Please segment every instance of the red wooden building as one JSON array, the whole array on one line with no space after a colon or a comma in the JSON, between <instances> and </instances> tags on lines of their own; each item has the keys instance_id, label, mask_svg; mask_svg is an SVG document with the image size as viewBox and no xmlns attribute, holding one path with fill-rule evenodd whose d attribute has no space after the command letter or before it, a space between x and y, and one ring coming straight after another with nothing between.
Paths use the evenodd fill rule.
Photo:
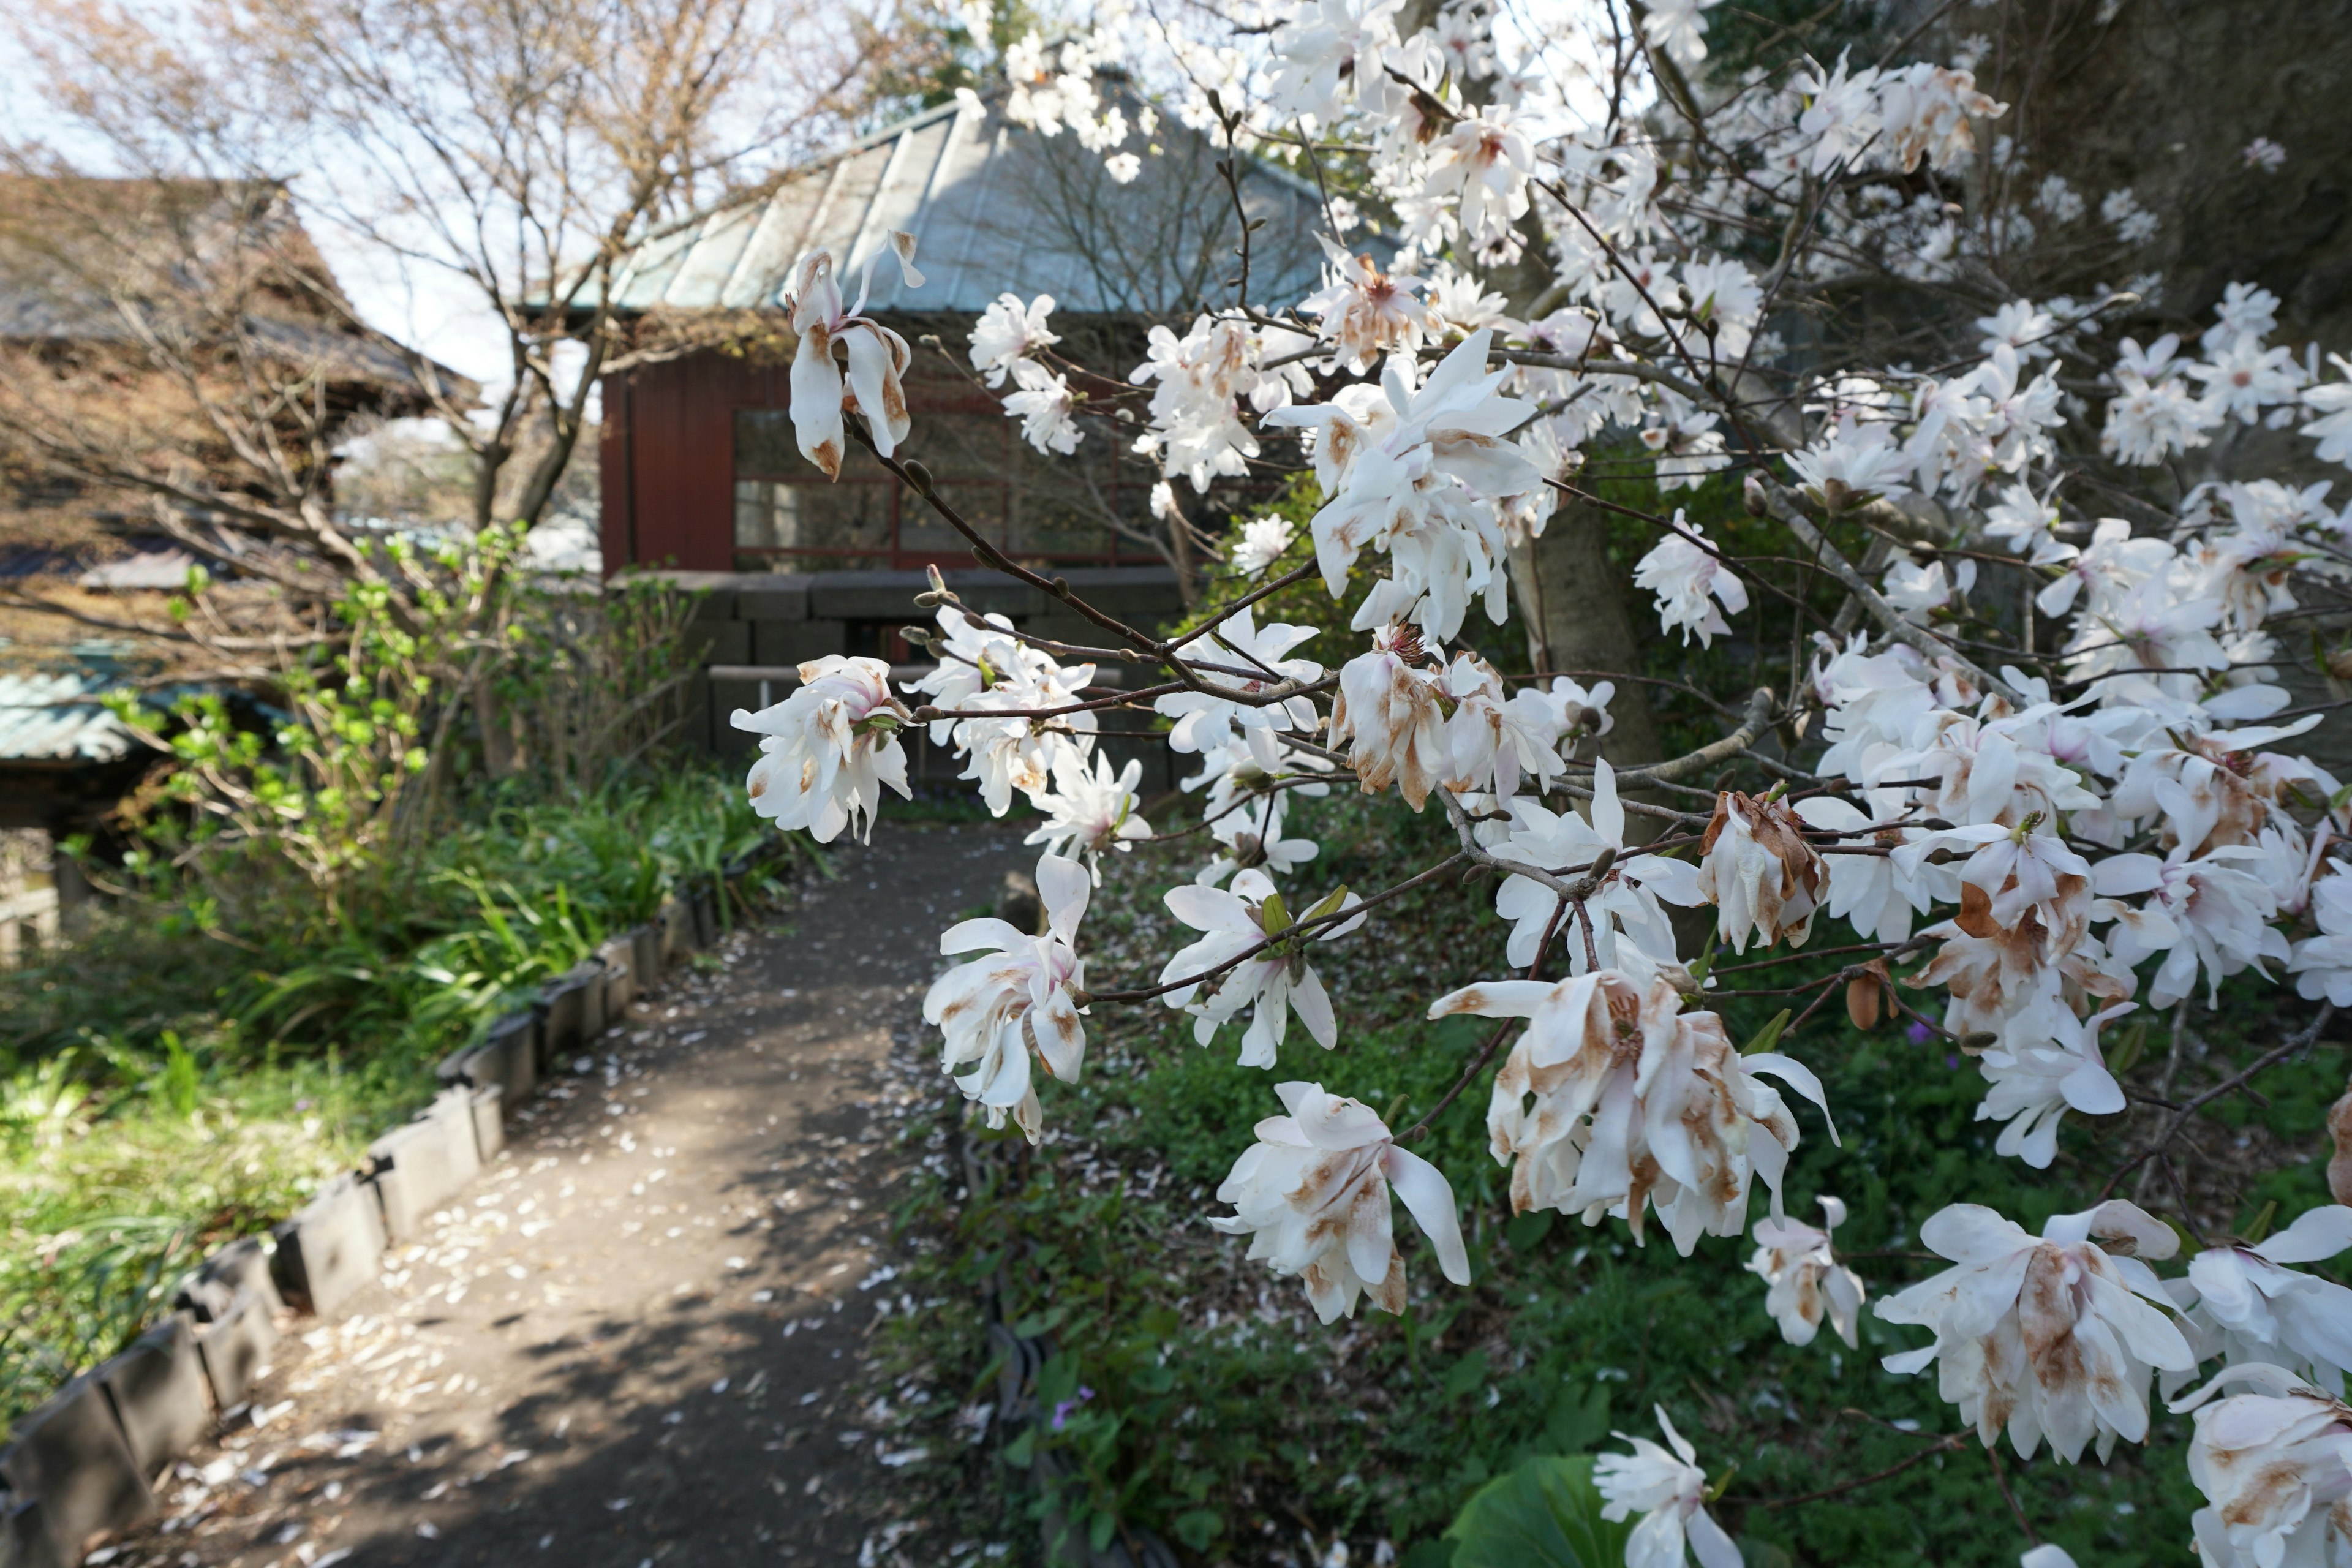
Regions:
<instances>
[{"instance_id":1,"label":"red wooden building","mask_svg":"<svg viewBox=\"0 0 2352 1568\"><path fill-rule=\"evenodd\" d=\"M924 460L965 516L982 521L1016 557L1041 562L1160 565L1148 508L1154 468L1090 431L1075 458L1039 458L968 365L968 331L999 294L1053 295L1062 353L1107 368L1136 363L1151 321L1190 318L1203 299L1226 299L1239 227L1210 142L1129 98L1125 105L1140 173L1121 183L1067 131L1051 139L1006 121L999 99L965 94L717 207L645 246L614 284L625 311L635 316L705 314L726 345L605 378L603 389L603 549L608 573L636 564L707 572L811 572L969 563L969 551L857 449L835 483L799 456L787 416L790 334L779 302L802 256L828 247L851 289L893 229L914 233L924 286L910 291L887 260L874 268L867 311L901 331L916 353L908 385L914 426L907 454ZM1243 205L1265 224L1252 236L1252 295L1293 301L1316 285L1318 202L1311 186L1245 160Z\"/></svg>"}]
</instances>

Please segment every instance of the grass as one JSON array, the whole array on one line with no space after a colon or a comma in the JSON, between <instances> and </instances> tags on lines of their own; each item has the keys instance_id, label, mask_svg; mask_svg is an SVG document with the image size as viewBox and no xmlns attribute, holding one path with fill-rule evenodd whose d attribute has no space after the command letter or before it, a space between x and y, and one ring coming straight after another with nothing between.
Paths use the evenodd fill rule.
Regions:
<instances>
[{"instance_id":1,"label":"grass","mask_svg":"<svg viewBox=\"0 0 2352 1568\"><path fill-rule=\"evenodd\" d=\"M166 905L119 905L75 942L0 978L0 1432L69 1375L115 1352L164 1306L180 1276L211 1247L283 1217L324 1179L360 1162L371 1139L432 1097L436 1062L604 939L649 917L670 892L757 847L793 843L753 817L730 770L696 768L614 782L582 798L547 801L511 792L487 794L387 889L322 939L308 937L298 889L275 928L240 933L243 947L199 934Z\"/></svg>"},{"instance_id":2,"label":"grass","mask_svg":"<svg viewBox=\"0 0 2352 1568\"><path fill-rule=\"evenodd\" d=\"M1744 1239L1707 1238L1685 1260L1661 1235L1637 1248L1622 1221L1510 1215L1506 1173L1486 1152L1484 1081L1444 1114L1422 1151L1446 1173L1463 1206L1475 1283L1456 1290L1401 1215L1413 1306L1402 1320L1370 1311L1321 1329L1296 1281L1276 1279L1202 1219L1281 1078L1315 1078L1408 1122L1450 1086L1478 1032L1465 1020L1420 1021L1431 995L1504 967L1490 896L1447 889L1412 899L1318 963L1344 1020L1340 1047L1326 1056L1293 1028L1275 1073L1236 1068L1233 1031L1205 1049L1166 1011L1095 1009L1085 1081L1045 1089L1046 1147L997 1141L980 1190L959 1198L956 1170L941 1161L902 1217L930 1247L916 1290L942 1303L894 1327L894 1366L983 1398L994 1374L973 1297L1003 1271L1007 1317L1055 1343L1036 1395L1061 1423L1024 1441L1059 1452L1071 1469L1067 1512L1103 1539L1144 1525L1204 1562L1311 1563L1339 1539L1364 1555L1384 1539L1414 1568L1449 1562L1439 1535L1475 1487L1532 1455L1612 1446L1612 1428L1655 1436L1652 1405L1663 1405L1727 1489L1716 1510L1758 1562L2012 1565L2026 1545L1976 1441L1904 1466L1958 1426L1929 1377L1892 1377L1877 1361L1920 1337L1866 1316L1858 1353L1826 1333L1805 1350L1780 1342ZM1973 1120L1984 1085L1967 1060L1890 1026L1861 1032L1832 1002L1788 1046L1825 1079L1843 1145L1807 1106L1787 1185L1791 1214L1832 1192L1853 1205L1839 1238L1881 1296L1941 1267L1917 1252L1916 1226L1951 1201L1989 1203L2032 1228L2058 1209L2084 1206L2139 1133L2118 1118L2070 1125L2059 1165L2041 1173L1991 1152L1995 1126ZM2026 1518L2084 1561L2120 1566L2187 1561L2186 1420L2159 1414L2147 1446L2120 1445L2108 1466L2000 1459ZM2326 1045L2219 1111L2189 1197L2208 1231L2244 1230L2273 1200L2282 1220L2326 1199L2325 1112L2344 1081L2341 1048ZM1161 847L1111 859L1088 922L1096 986L1158 965L1179 934L1158 895L1192 868ZM1352 886L1433 846L1434 823L1338 796L1305 812L1325 851L1300 887ZM1025 1489L993 1457L941 1433L925 1484L935 1518L1003 1523ZM2297 1023L2303 1005L2256 984L2193 1020L2213 1078ZM1734 1038L1748 1038L1780 1004L1748 1000L1724 1007ZM1808 1507L1772 1504L1900 1467L1899 1476ZM2161 1066L2162 1025L2128 1080L2146 1084ZM933 1139L963 1121L962 1107L945 1102Z\"/></svg>"}]
</instances>

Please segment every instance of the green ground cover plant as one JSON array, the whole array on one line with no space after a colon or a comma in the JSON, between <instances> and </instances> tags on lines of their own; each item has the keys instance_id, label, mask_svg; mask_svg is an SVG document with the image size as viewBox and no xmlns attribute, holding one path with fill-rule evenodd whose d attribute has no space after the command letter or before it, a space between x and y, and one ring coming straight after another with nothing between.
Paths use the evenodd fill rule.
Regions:
<instances>
[{"instance_id":1,"label":"green ground cover plant","mask_svg":"<svg viewBox=\"0 0 2352 1568\"><path fill-rule=\"evenodd\" d=\"M125 901L97 916L85 935L6 975L0 990L0 1427L40 1401L62 1379L115 1352L164 1305L180 1275L210 1247L283 1216L324 1178L354 1164L372 1138L432 1097L435 1064L613 933L647 919L667 897L754 849L789 844L757 822L729 768L694 767L615 777L578 797L535 798L519 784L486 791L405 874L395 898L373 901L314 940L293 910L279 926L228 942L152 903ZM769 868L736 887L754 892Z\"/></svg>"},{"instance_id":2,"label":"green ground cover plant","mask_svg":"<svg viewBox=\"0 0 2352 1568\"><path fill-rule=\"evenodd\" d=\"M1333 1542L1391 1543L1411 1568L1495 1561L1444 1536L1468 1498L1531 1461L1613 1447L1612 1428L1650 1433L1661 1405L1726 1489L1716 1510L1758 1563L2013 1564L2027 1541L2002 1499L2003 1480L2036 1531L2087 1561L2123 1565L2181 1562L2189 1507L2173 1484L2189 1421L2160 1415L2146 1447L2123 1447L2105 1468L1989 1458L1927 1378L1889 1376L1877 1363L1917 1336L1865 1315L1858 1354L1827 1332L1801 1350L1780 1342L1746 1239L1704 1238L1687 1261L1658 1233L1636 1247L1622 1221L1511 1215L1506 1171L1486 1154L1485 1080L1447 1110L1422 1148L1459 1194L1476 1282L1466 1292L1445 1286L1425 1245L1405 1242L1413 1310L1318 1326L1296 1281L1275 1279L1202 1220L1279 1079L1336 1076L1402 1126L1446 1090L1483 1032L1469 1019L1425 1023L1402 1006L1496 967L1505 928L1439 890L1318 952L1318 965L1358 1026L1328 1056L1294 1029L1272 1075L1236 1072L1232 1032L1202 1048L1181 1014L1097 1009L1085 1079L1057 1101L1041 1149L964 1123L961 1100L944 1100L935 1129L985 1146L977 1192L944 1160L903 1209L903 1223L939 1244L923 1264L938 1304L892 1330L899 1372L924 1371L972 1402L992 1398L995 1365L974 1297L1000 1281L1006 1321L1055 1345L1035 1390L1046 1420L1003 1452L942 1438L929 1481L948 1513L1017 1519L1043 1506L1025 1476L1040 1448L1068 1465L1066 1516L1104 1541L1141 1524L1208 1563L1320 1563ZM1949 1201L1982 1201L2035 1226L2111 1148L2074 1137L2048 1179L1991 1152L1996 1125L1973 1121L1982 1080L1945 1040L1917 1040L1896 1022L1863 1031L1832 1004L1783 1044L1821 1070L1839 1112L1840 1146L1809 1107L1789 1182L1792 1216L1833 1193L1853 1207L1840 1242L1881 1295L1943 1267L1916 1245L1916 1225ZM2221 1113L2235 1163L2199 1173L2197 1198L2242 1234L2257 1234L2263 1215L2325 1203L2326 1110L2345 1079L2342 1049L2325 1044L2265 1088L2266 1105L2240 1100ZM1171 923L1158 896L1194 868L1183 844L1108 858L1093 913L1105 985L1138 983L1119 963L1165 952ZM1394 804L1339 796L1298 807L1331 884L1441 831ZM2273 1044L2281 1021L2226 1001L2199 1033L2216 1065ZM1734 1039L1751 1040L1781 1008L1771 998L1724 1005ZM2166 1048L2161 1028L2116 1057L2154 1068ZM1822 1506L1776 1506L1885 1472Z\"/></svg>"}]
</instances>

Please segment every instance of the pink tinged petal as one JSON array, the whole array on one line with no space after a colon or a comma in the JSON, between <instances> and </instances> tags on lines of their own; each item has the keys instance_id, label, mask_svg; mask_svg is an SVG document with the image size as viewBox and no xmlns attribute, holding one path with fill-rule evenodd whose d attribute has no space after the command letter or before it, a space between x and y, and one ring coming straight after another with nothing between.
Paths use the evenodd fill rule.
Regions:
<instances>
[{"instance_id":1,"label":"pink tinged petal","mask_svg":"<svg viewBox=\"0 0 2352 1568\"><path fill-rule=\"evenodd\" d=\"M1382 1166L1391 1186L1433 1245L1446 1279L1459 1286L1470 1285L1471 1277L1453 1191L1442 1173L1423 1158L1391 1144L1381 1152Z\"/></svg>"},{"instance_id":2,"label":"pink tinged petal","mask_svg":"<svg viewBox=\"0 0 2352 1568\"><path fill-rule=\"evenodd\" d=\"M2334 1204L2315 1208L2299 1216L2294 1224L2252 1249L2263 1258L2279 1264L2309 1263L2330 1258L2352 1246L2352 1207Z\"/></svg>"},{"instance_id":3,"label":"pink tinged petal","mask_svg":"<svg viewBox=\"0 0 2352 1568\"><path fill-rule=\"evenodd\" d=\"M1075 945L1077 928L1087 906L1092 886L1090 875L1080 862L1049 854L1041 857L1036 871L1036 880L1042 901L1049 917L1049 929L1066 943Z\"/></svg>"}]
</instances>

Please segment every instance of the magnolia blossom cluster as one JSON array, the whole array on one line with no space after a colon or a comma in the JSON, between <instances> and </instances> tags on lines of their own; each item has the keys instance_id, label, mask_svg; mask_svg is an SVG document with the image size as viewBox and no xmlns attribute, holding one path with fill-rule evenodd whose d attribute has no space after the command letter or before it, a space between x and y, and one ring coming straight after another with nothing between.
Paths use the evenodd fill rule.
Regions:
<instances>
[{"instance_id":1,"label":"magnolia blossom cluster","mask_svg":"<svg viewBox=\"0 0 2352 1568\"><path fill-rule=\"evenodd\" d=\"M2119 258L2155 232L2135 196L2023 178L1997 103L1961 66L1808 64L1704 94L1713 143L1673 142L1633 116L1566 122L1467 5L1404 37L1395 0L1314 0L1276 19L1255 64L1177 48L1194 85L1173 116L1238 157L1255 137L1355 141L1387 233L1335 196L1318 282L1297 300L1195 310L1157 326L1123 382L1056 359L1052 298L1003 293L970 331L969 362L1039 452L1066 455L1099 434L1158 466L1154 512L1189 540L1178 497L1280 469L1313 476L1314 504L1235 517L1209 601L1166 643L1102 626L1114 653L1050 644L933 584L932 668L898 675L874 659L814 660L783 701L734 721L763 737L748 786L761 814L828 841L906 788L905 729L954 752L992 812L1033 807L1044 929L963 921L925 1005L955 1083L989 1118L1041 1137L1040 1079L1077 1077L1091 1006L1078 928L1105 858L1146 839L1139 763L1108 756L1102 716L1161 721L1198 810L1195 869L1161 900L1181 932L1125 996L1182 1014L1194 1042L1267 1070L1349 1035L1344 956L1390 894L1339 886L1297 824L1299 799L1392 791L1487 879L1508 969L1428 1002L1427 1016L1490 1018L1487 1143L1517 1212L1553 1211L1677 1249L1748 1237L1761 1303L1790 1345L1905 1331L1888 1373L1926 1374L1982 1441L2073 1461L2147 1438L2159 1399L2195 1417L2196 1544L2209 1564L2352 1562L2352 1294L2307 1270L2352 1247L2352 1207L2316 1207L2273 1235L2180 1252L2180 1233L2122 1197L2027 1228L1975 1203L1924 1216L1916 1241L1948 1268L1874 1290L1837 1247L1844 1204L1787 1189L1803 1137L1839 1138L1825 1088L1775 1024L1743 1049L1724 1019L1725 958L1752 969L1813 944L1867 953L1841 974L1857 1024L1895 1009L1983 1084L1975 1113L1995 1154L2047 1172L2084 1121L2128 1108L2114 1041L2249 973L2352 1006L2352 791L2294 744L2324 721L2286 690L2313 585L2352 572L2352 507L2330 510L2331 486L2213 477L2134 510L2077 476L2179 463L2253 427L2299 434L2318 461L2352 465L2352 363L2278 344L2278 299L2232 284L2197 343L2118 335L2148 287L1988 302L1957 354L1894 365L1792 365L1776 296L1862 265L1973 290L2042 226L2099 226ZM1738 732L1675 763L1620 769L1600 756L1618 687L1559 670L1514 680L1474 646L1528 591L1533 545L1603 444L1667 497L1632 571L1663 632L1714 667L1790 655L1794 692L1756 691ZM1452 1283L1471 1279L1453 1185L1412 1148L1453 1098L1403 1127L1317 1082L1284 1080L1210 1217L1332 1320L1410 1300L1397 1196ZM822 251L798 273L793 417L804 452L831 474L851 437L888 458L920 440L904 408L905 342L843 300ZM1609 1520L1639 1517L1628 1564L1736 1563L1695 1448L1659 1412L1660 1433L1595 1469ZM1013 119L1042 135L1070 133L1121 179L1155 128L1105 88L1125 14L1088 36L1010 51ZM1638 14L1642 45L1683 73L1705 67L1711 0L1655 0ZM1768 558L1836 579L1847 605L1801 645ZM1277 587L1353 603L1344 633L1272 617ZM1811 238L1771 264L1726 212ZM1995 173L1981 226L1939 195ZM1487 285L1506 264L1543 279L1517 300ZM1696 785L1745 758L1762 782Z\"/></svg>"}]
</instances>

